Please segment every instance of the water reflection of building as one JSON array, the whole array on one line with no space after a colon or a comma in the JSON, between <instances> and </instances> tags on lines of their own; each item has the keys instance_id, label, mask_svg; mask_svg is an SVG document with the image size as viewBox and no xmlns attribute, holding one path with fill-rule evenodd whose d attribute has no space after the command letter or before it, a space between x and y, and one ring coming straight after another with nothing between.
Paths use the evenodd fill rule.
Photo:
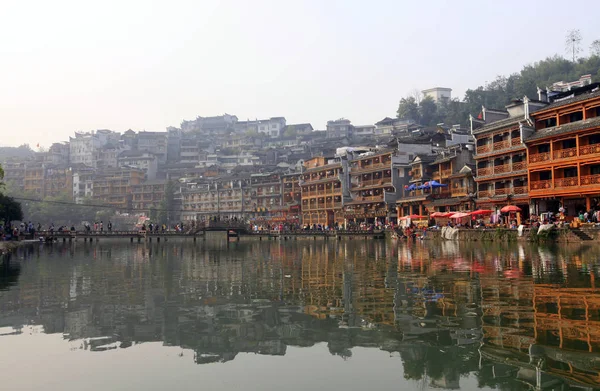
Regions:
<instances>
[{"instance_id":1,"label":"water reflection of building","mask_svg":"<svg viewBox=\"0 0 600 391\"><path fill-rule=\"evenodd\" d=\"M456 388L462 375L475 372L480 384L515 389L517 378L535 385L538 378L544 384L571 382L596 387L598 383L598 293L594 288L588 254L557 252L552 260L543 259L531 248L458 247L425 246L418 243L394 248L379 241L260 241L233 243L226 252L224 243L210 239L198 246L182 243L127 245L76 243L74 248L57 246L37 255L43 262L24 262L17 283L0 293L0 327L13 326L16 330L30 322L43 325L46 333L64 333L67 339L84 340L83 348L104 351L150 340L194 350L196 363L232 361L241 352L284 356L290 347L326 343L331 353L348 359L356 346L369 347L400 353L406 378L425 381L435 387ZM532 272L553 261L558 267L545 266L550 274ZM559 288L553 282L560 277L567 287Z\"/></svg>"}]
</instances>

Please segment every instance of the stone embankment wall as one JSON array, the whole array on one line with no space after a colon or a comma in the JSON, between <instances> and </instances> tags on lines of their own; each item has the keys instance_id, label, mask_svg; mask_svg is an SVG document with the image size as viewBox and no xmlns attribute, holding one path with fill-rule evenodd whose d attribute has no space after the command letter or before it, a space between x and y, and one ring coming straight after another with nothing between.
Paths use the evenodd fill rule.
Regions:
<instances>
[{"instance_id":1,"label":"stone embankment wall","mask_svg":"<svg viewBox=\"0 0 600 391\"><path fill-rule=\"evenodd\" d=\"M493 228L487 229L462 229L442 230L428 230L423 239L432 240L480 241L494 241L498 242L519 241L530 241L534 242L545 241L564 243L591 243L600 241L600 228L583 228L576 230L565 228L557 229L547 232L538 235L536 231L527 228L523 230L522 236L519 237L517 229Z\"/></svg>"}]
</instances>

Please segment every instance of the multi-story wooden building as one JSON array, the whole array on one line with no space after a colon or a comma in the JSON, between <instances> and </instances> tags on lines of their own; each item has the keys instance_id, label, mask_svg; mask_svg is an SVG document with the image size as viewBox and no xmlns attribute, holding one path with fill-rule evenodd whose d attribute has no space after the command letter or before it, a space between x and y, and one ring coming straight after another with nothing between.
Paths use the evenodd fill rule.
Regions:
<instances>
[{"instance_id":1,"label":"multi-story wooden building","mask_svg":"<svg viewBox=\"0 0 600 391\"><path fill-rule=\"evenodd\" d=\"M283 205L282 182L280 173L274 172L275 173L256 174L252 174L250 178L251 190L252 213L254 217L269 220L282 217Z\"/></svg>"},{"instance_id":2,"label":"multi-story wooden building","mask_svg":"<svg viewBox=\"0 0 600 391\"><path fill-rule=\"evenodd\" d=\"M25 174L26 170L27 162L22 161L18 160L10 160L3 163L2 167L4 171L4 181L8 183L13 189L20 192L24 191Z\"/></svg>"},{"instance_id":3,"label":"multi-story wooden building","mask_svg":"<svg viewBox=\"0 0 600 391\"><path fill-rule=\"evenodd\" d=\"M529 127L531 113L544 107L547 103L536 101L532 101L526 97L522 100L516 100L506 107L506 111L500 110L491 110L484 107L478 119L471 118L471 128L476 141L475 159L476 163L477 202L479 208L489 209L498 208L511 204L519 206L524 216L528 216L529 208L528 179L527 170L527 153L523 139L523 129Z\"/></svg>"},{"instance_id":4,"label":"multi-story wooden building","mask_svg":"<svg viewBox=\"0 0 600 391\"><path fill-rule=\"evenodd\" d=\"M425 189L419 189L423 184L432 180L434 170L431 164L435 161L436 156L420 154L415 156L410 165L410 170L408 171L409 183L402 190L402 196L396 202L397 214L398 218L410 215L423 215L428 212L424 203L428 200L428 195Z\"/></svg>"},{"instance_id":5,"label":"multi-story wooden building","mask_svg":"<svg viewBox=\"0 0 600 391\"><path fill-rule=\"evenodd\" d=\"M158 208L165 196L166 180L158 180L148 180L140 184L134 185L132 187L132 206L134 210L149 212L150 208Z\"/></svg>"},{"instance_id":6,"label":"multi-story wooden building","mask_svg":"<svg viewBox=\"0 0 600 391\"><path fill-rule=\"evenodd\" d=\"M600 190L600 83L596 83L565 92L557 93L550 97L549 105L531 114L535 129L525 141L528 148L528 174L529 178L528 189L532 202L532 206L536 213L551 212L558 212L560 206L564 207L567 218L571 218L584 211L599 207Z\"/></svg>"},{"instance_id":7,"label":"multi-story wooden building","mask_svg":"<svg viewBox=\"0 0 600 391\"><path fill-rule=\"evenodd\" d=\"M67 194L70 198L72 195L71 189L73 186L73 173L71 168L65 165L46 165L44 173L44 181L43 197L54 197Z\"/></svg>"},{"instance_id":8,"label":"multi-story wooden building","mask_svg":"<svg viewBox=\"0 0 600 391\"><path fill-rule=\"evenodd\" d=\"M299 222L299 218L301 213L301 203L302 199L301 192L301 188L299 184L299 174L293 173L282 175L283 203L286 215L286 221L295 223Z\"/></svg>"},{"instance_id":9,"label":"multi-story wooden building","mask_svg":"<svg viewBox=\"0 0 600 391\"><path fill-rule=\"evenodd\" d=\"M397 200L398 216L401 217L411 215L427 215L433 212L464 211L474 209L474 194L475 188L473 175L474 165L472 148L468 145L458 144L440 151L437 156L429 155L419 155L413 160L409 173L409 184L399 191L404 195Z\"/></svg>"},{"instance_id":10,"label":"multi-story wooden building","mask_svg":"<svg viewBox=\"0 0 600 391\"><path fill-rule=\"evenodd\" d=\"M239 176L223 177L218 179L196 183L188 183L186 188L182 189L182 219L187 221L196 220L202 221L214 217L222 219L229 218L244 219L252 210L252 206L250 180L248 176Z\"/></svg>"},{"instance_id":11,"label":"multi-story wooden building","mask_svg":"<svg viewBox=\"0 0 600 391\"><path fill-rule=\"evenodd\" d=\"M107 169L96 175L93 181L93 200L97 203L101 203L105 205L126 210L132 209L132 192L133 186L138 185L144 180L144 171L139 169L131 168L121 168L119 169Z\"/></svg>"},{"instance_id":12,"label":"multi-story wooden building","mask_svg":"<svg viewBox=\"0 0 600 391\"><path fill-rule=\"evenodd\" d=\"M341 178L342 168L342 163L331 158L319 157L315 157L306 161L304 165L305 170L301 175L301 180L300 185L302 189L302 222L309 225L316 224L320 224L326 226L332 226L336 223L342 225L344 222L344 217L342 209L342 182Z\"/></svg>"},{"instance_id":13,"label":"multi-story wooden building","mask_svg":"<svg viewBox=\"0 0 600 391\"><path fill-rule=\"evenodd\" d=\"M430 165L433 171L431 177L436 185L430 185L430 188L424 190L429 192L429 197L425 203L428 213L435 212L461 211L474 210L475 204L474 198L475 188L473 173L475 167L473 157L472 145L457 145L449 148L440 153ZM441 187L436 187L438 183Z\"/></svg>"},{"instance_id":14,"label":"multi-story wooden building","mask_svg":"<svg viewBox=\"0 0 600 391\"><path fill-rule=\"evenodd\" d=\"M385 152L366 154L368 156L360 156L349 162L350 178L350 191L352 200L344 205L345 216L346 220L352 220L356 222L360 222L375 223L375 222L386 223L388 219L388 205L395 207L395 194L397 182L397 176L392 167L392 161L393 151L385 151Z\"/></svg>"}]
</instances>

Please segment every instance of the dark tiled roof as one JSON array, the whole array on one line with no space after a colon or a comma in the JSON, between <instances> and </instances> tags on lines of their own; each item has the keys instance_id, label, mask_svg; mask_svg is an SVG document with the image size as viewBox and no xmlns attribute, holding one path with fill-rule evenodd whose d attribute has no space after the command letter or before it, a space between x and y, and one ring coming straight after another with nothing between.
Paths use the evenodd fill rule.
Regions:
<instances>
[{"instance_id":1,"label":"dark tiled roof","mask_svg":"<svg viewBox=\"0 0 600 391\"><path fill-rule=\"evenodd\" d=\"M541 139L547 137L574 132L586 129L600 126L600 117L595 117L590 119L589 119L566 124L564 125L542 129L537 131L524 142L526 143L532 141Z\"/></svg>"},{"instance_id":2,"label":"dark tiled roof","mask_svg":"<svg viewBox=\"0 0 600 391\"><path fill-rule=\"evenodd\" d=\"M431 163L436 160L436 156L432 155L417 155L417 157L422 161L419 163L426 163L424 164ZM414 159L411 163L412 164L414 163Z\"/></svg>"},{"instance_id":3,"label":"dark tiled roof","mask_svg":"<svg viewBox=\"0 0 600 391\"><path fill-rule=\"evenodd\" d=\"M532 114L535 117L537 114L546 112L557 108L563 106L582 101L600 96L600 90L596 90L598 91L593 91L589 93L580 94L570 98L561 100L560 101L556 101Z\"/></svg>"},{"instance_id":4,"label":"dark tiled roof","mask_svg":"<svg viewBox=\"0 0 600 391\"><path fill-rule=\"evenodd\" d=\"M500 120L491 123L479 128L473 130L473 134L478 134L498 129L515 125L522 121L525 121L525 119L522 115L517 117L513 117Z\"/></svg>"},{"instance_id":5,"label":"dark tiled roof","mask_svg":"<svg viewBox=\"0 0 600 391\"><path fill-rule=\"evenodd\" d=\"M436 159L430 164L437 164L451 161L452 160L458 156L459 155L452 155L450 156L443 157L441 156L436 156Z\"/></svg>"}]
</instances>

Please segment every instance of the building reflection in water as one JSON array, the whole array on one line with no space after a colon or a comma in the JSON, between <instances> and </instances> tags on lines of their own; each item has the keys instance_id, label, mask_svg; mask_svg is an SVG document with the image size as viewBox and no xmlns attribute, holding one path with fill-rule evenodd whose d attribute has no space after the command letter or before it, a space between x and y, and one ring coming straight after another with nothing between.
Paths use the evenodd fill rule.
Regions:
<instances>
[{"instance_id":1,"label":"building reflection in water","mask_svg":"<svg viewBox=\"0 0 600 391\"><path fill-rule=\"evenodd\" d=\"M26 248L3 260L0 277L0 327L10 327L8 334L18 333L25 324L42 325L45 333L63 333L67 340L80 342L80 348L98 351L129 347L150 340L194 350L197 364L230 361L242 352L284 356L288 346L310 346L326 342L330 353L348 360L354 347L376 348L401 355L405 378L420 380L437 387L458 388L461 376L474 373L480 385L514 389L530 384L535 387L600 387L600 292L596 287L598 249L582 247L537 247L526 245L500 246L446 242L434 245L427 243L395 243L371 240L313 241L253 241L228 244L216 238L197 245L181 242L144 244L102 243Z\"/></svg>"}]
</instances>

